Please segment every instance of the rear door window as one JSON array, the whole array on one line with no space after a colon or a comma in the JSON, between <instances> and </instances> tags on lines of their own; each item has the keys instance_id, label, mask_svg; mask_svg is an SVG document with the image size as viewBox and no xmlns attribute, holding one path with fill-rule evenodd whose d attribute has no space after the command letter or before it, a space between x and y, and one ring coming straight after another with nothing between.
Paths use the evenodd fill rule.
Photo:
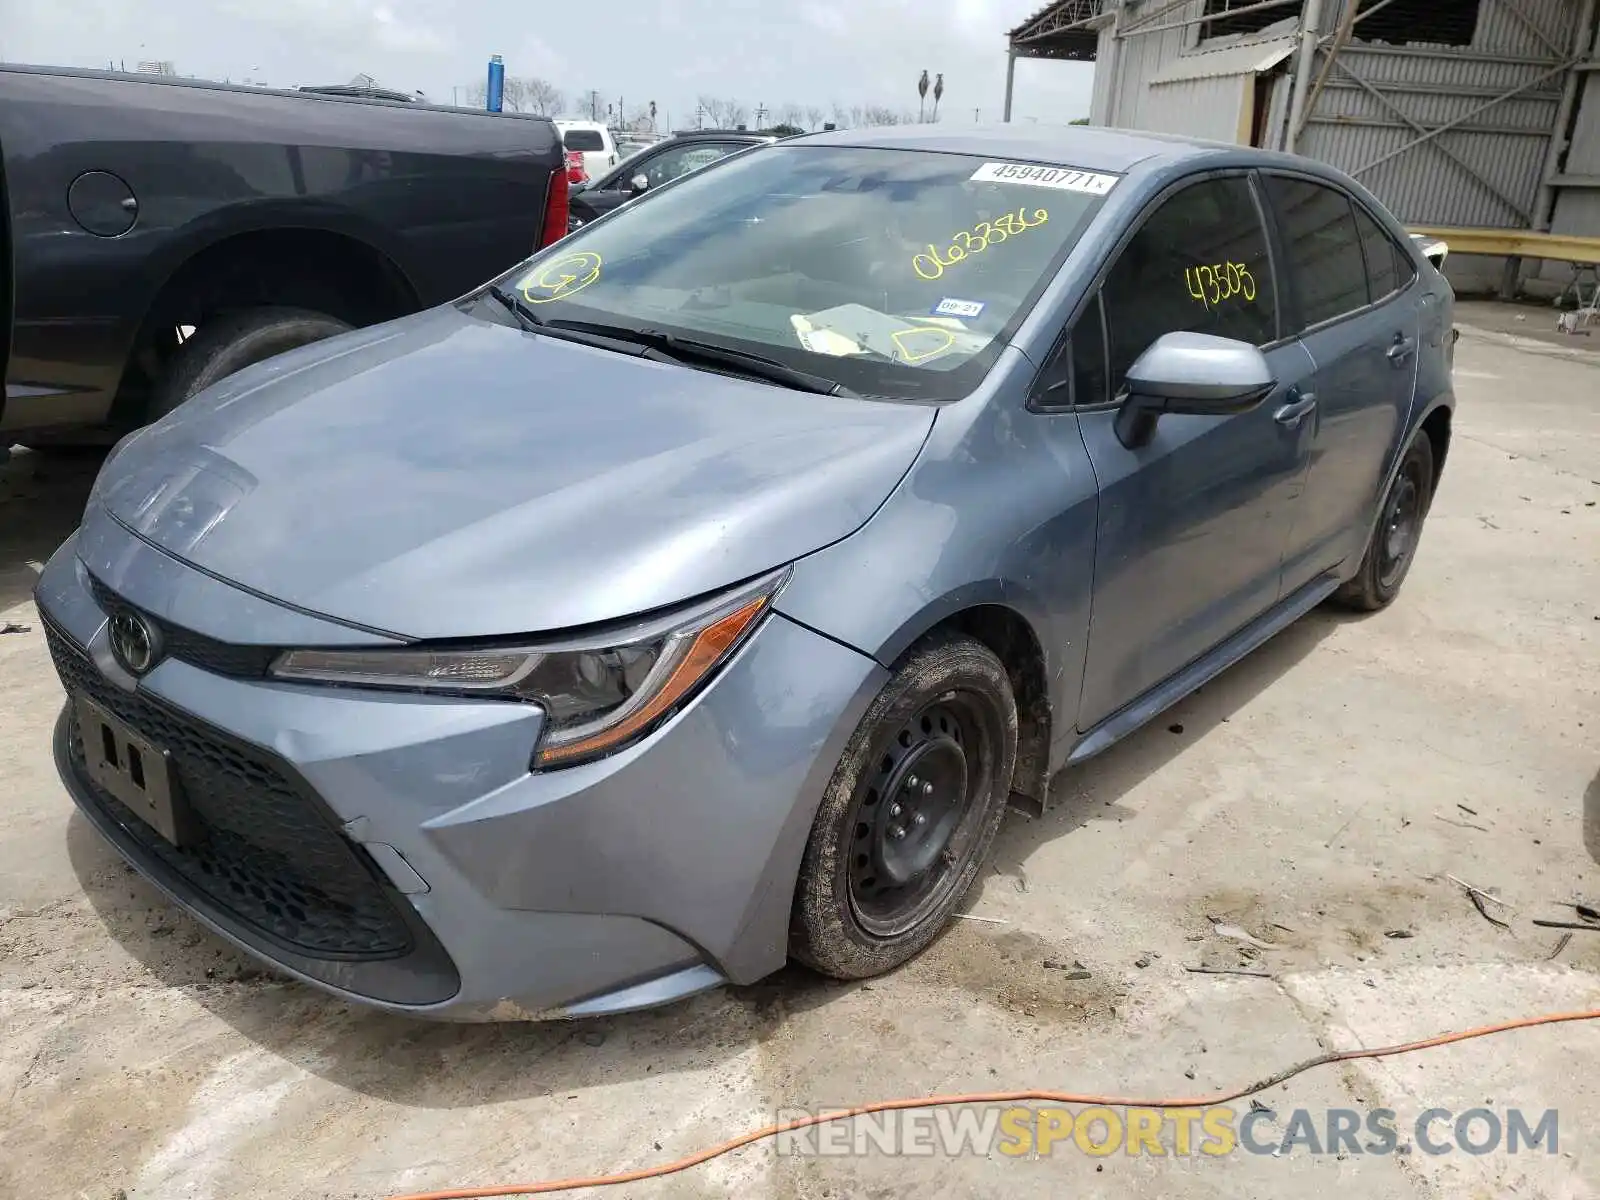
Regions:
<instances>
[{"instance_id":1,"label":"rear door window","mask_svg":"<svg viewBox=\"0 0 1600 1200\"><path fill-rule=\"evenodd\" d=\"M1376 303L1407 285L1414 274L1409 259L1403 255L1392 239L1363 207L1355 205L1354 214L1366 262L1370 300Z\"/></svg>"},{"instance_id":2,"label":"rear door window","mask_svg":"<svg viewBox=\"0 0 1600 1200\"><path fill-rule=\"evenodd\" d=\"M1267 191L1280 222L1284 239L1287 271L1299 302L1301 326L1308 327L1357 311L1369 303L1367 267L1351 201L1343 192L1311 181L1283 176L1267 176Z\"/></svg>"},{"instance_id":3,"label":"rear door window","mask_svg":"<svg viewBox=\"0 0 1600 1200\"><path fill-rule=\"evenodd\" d=\"M1108 350L1106 368L1112 390L1117 389L1134 361L1164 333L1190 330L1263 346L1277 339L1277 307L1268 243L1252 187L1246 177L1215 178L1190 185L1163 202L1132 238L1107 276L1102 291ZM1081 391L1092 396L1098 385L1085 378Z\"/></svg>"},{"instance_id":4,"label":"rear door window","mask_svg":"<svg viewBox=\"0 0 1600 1200\"><path fill-rule=\"evenodd\" d=\"M586 152L603 151L605 147L603 136L598 130L584 129L570 129L564 134L563 141L566 149Z\"/></svg>"}]
</instances>

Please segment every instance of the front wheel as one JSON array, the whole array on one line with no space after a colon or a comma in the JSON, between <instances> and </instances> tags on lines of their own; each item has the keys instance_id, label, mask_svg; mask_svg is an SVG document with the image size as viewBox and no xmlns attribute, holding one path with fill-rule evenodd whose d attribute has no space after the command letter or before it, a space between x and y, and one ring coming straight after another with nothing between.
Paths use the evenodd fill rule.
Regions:
<instances>
[{"instance_id":1,"label":"front wheel","mask_svg":"<svg viewBox=\"0 0 1600 1200\"><path fill-rule=\"evenodd\" d=\"M1007 806L1016 754L1018 723L1015 701L1005 668L989 648L966 636L950 635L933 638L910 651L870 707L850 740L825 793L803 857L792 922L791 951L796 958L823 973L843 979L865 978L895 968L916 955L943 929L984 864Z\"/></svg>"},{"instance_id":2,"label":"front wheel","mask_svg":"<svg viewBox=\"0 0 1600 1200\"><path fill-rule=\"evenodd\" d=\"M1435 463L1428 434L1420 432L1405 452L1398 470L1386 493L1378 522L1357 573L1336 592L1334 598L1340 604L1359 611L1376 611L1389 605L1397 595L1413 561L1425 518L1431 505Z\"/></svg>"}]
</instances>

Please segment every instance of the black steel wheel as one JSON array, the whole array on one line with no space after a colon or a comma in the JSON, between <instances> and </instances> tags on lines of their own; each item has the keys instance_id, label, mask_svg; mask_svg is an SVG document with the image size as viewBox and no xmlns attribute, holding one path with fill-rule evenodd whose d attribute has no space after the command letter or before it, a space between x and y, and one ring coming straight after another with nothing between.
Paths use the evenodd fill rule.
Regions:
<instances>
[{"instance_id":1,"label":"black steel wheel","mask_svg":"<svg viewBox=\"0 0 1600 1200\"><path fill-rule=\"evenodd\" d=\"M1379 539L1378 578L1380 585L1386 588L1395 588L1408 567L1420 533L1423 516L1423 501L1428 484L1422 472L1421 456L1413 455L1407 457L1390 491L1380 523L1378 534Z\"/></svg>"},{"instance_id":2,"label":"black steel wheel","mask_svg":"<svg viewBox=\"0 0 1600 1200\"><path fill-rule=\"evenodd\" d=\"M797 889L792 936L793 955L826 974L858 979L892 969L915 955L941 931L983 865L1007 804L1016 752L1017 722L1015 703L1005 668L988 648L970 638L950 634L910 650L861 721L836 770L813 825Z\"/></svg>"},{"instance_id":3,"label":"black steel wheel","mask_svg":"<svg viewBox=\"0 0 1600 1200\"><path fill-rule=\"evenodd\" d=\"M1393 601L1411 567L1432 498L1434 467L1432 446L1427 434L1420 431L1405 453L1385 496L1370 542L1357 573L1337 591L1335 599L1346 606L1362 611L1377 611Z\"/></svg>"}]
</instances>

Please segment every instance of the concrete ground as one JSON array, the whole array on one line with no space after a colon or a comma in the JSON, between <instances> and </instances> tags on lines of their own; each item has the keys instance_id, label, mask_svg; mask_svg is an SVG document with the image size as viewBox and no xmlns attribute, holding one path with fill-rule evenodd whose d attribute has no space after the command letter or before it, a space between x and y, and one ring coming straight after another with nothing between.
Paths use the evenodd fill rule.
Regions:
<instances>
[{"instance_id":1,"label":"concrete ground","mask_svg":"<svg viewBox=\"0 0 1600 1200\"><path fill-rule=\"evenodd\" d=\"M1316 612L1126 744L1059 779L1047 818L1011 818L965 920L904 971L866 985L833 985L799 971L648 1014L576 1024L450 1027L377 1016L267 975L160 900L78 819L49 766L48 736L61 698L27 593L33 567L74 523L92 468L20 456L0 472L0 618L33 627L0 640L0 1196L39 1198L356 1197L632 1168L686 1153L794 1106L831 1107L892 1095L1030 1087L1171 1097L1238 1086L1326 1048L1373 1046L1541 1011L1600 1007L1600 934L1535 928L1531 918L1577 919L1562 903L1600 892L1600 355L1504 333L1467 330L1458 350L1458 427L1446 477L1405 592L1392 610L1364 620ZM1271 1140L1294 1110L1393 1108L1403 1137L1424 1108L1560 1111L1556 1153L1100 1157L1060 1148L1052 1157L780 1157L763 1144L665 1180L619 1188L626 1197L995 1197L1324 1196L1331 1187L1366 1198L1600 1196L1600 1024L1570 1024L1304 1074L1260 1097L1282 1116L1257 1134ZM1492 925L1445 873L1504 897ZM1271 977L1186 973L1193 965L1266 971ZM1223 936L1212 919L1268 946Z\"/></svg>"}]
</instances>

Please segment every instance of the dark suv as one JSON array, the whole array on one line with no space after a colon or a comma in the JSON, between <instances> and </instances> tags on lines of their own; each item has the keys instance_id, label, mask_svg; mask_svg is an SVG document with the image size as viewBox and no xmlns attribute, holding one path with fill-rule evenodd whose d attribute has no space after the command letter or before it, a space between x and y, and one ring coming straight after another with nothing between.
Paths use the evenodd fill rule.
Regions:
<instances>
[{"instance_id":1,"label":"dark suv","mask_svg":"<svg viewBox=\"0 0 1600 1200\"><path fill-rule=\"evenodd\" d=\"M697 130L678 133L624 160L607 174L590 183L574 186L570 199L568 230L572 230L607 213L647 191L745 148L778 140L774 135L738 130Z\"/></svg>"}]
</instances>

